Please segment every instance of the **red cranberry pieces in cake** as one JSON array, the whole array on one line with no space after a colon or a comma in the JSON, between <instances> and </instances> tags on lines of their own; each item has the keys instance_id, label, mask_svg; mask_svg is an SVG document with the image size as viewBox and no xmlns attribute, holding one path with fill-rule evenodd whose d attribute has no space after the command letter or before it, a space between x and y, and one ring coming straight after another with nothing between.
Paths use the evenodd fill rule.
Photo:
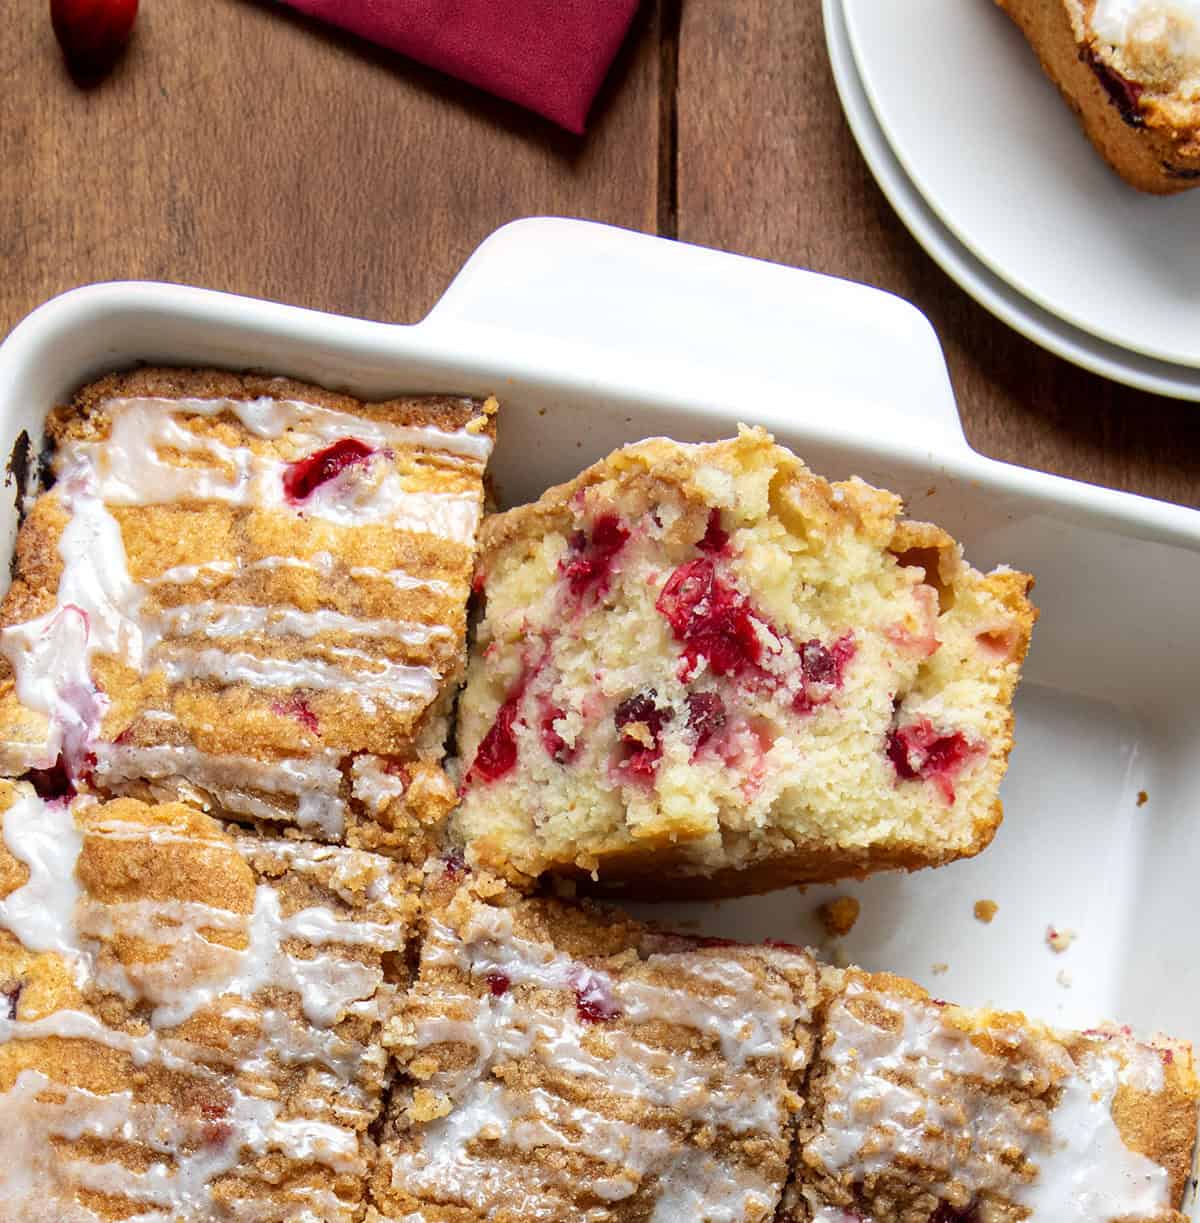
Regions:
<instances>
[{"instance_id":1,"label":"red cranberry pieces in cake","mask_svg":"<svg viewBox=\"0 0 1200 1223\"><path fill-rule=\"evenodd\" d=\"M899 519L899 499L856 480L829 485L758 429L730 441L690 447L660 439L625 448L531 505L493 517L484 526L480 565L485 605L459 710L458 741L467 767L455 831L470 860L519 883L556 870L629 890L719 894L862 873L878 867L931 865L980 850L999 820L996 792L1010 746L1011 699L1033 622L1028 577L1004 569L985 577L964 563L953 540L938 528Z\"/></svg>"},{"instance_id":2,"label":"red cranberry pieces in cake","mask_svg":"<svg viewBox=\"0 0 1200 1223\"><path fill-rule=\"evenodd\" d=\"M428 930L413 987L390 1044L399 1070L380 1144L372 1197L384 1218L626 1221L699 1218L770 1222L782 1198L803 1075L811 1052L810 1030L818 975L807 953L710 943L652 932L622 915L545 899L527 900L478 881L434 878L425 896Z\"/></svg>"}]
</instances>

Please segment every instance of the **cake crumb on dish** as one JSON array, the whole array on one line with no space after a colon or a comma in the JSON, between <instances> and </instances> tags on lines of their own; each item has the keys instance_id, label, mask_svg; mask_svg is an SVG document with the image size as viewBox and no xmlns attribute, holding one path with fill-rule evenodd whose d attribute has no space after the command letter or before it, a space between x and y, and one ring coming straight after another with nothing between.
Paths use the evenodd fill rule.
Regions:
<instances>
[{"instance_id":1,"label":"cake crumb on dish","mask_svg":"<svg viewBox=\"0 0 1200 1223\"><path fill-rule=\"evenodd\" d=\"M1144 790L1139 790L1137 797L1136 804L1139 808L1145 806L1149 799L1148 792Z\"/></svg>"},{"instance_id":2,"label":"cake crumb on dish","mask_svg":"<svg viewBox=\"0 0 1200 1223\"><path fill-rule=\"evenodd\" d=\"M1045 942L1055 953L1060 954L1067 950L1078 936L1074 930L1048 925L1046 931Z\"/></svg>"},{"instance_id":3,"label":"cake crumb on dish","mask_svg":"<svg viewBox=\"0 0 1200 1223\"><path fill-rule=\"evenodd\" d=\"M1072 976L1069 971L1062 969L1056 975L1056 983L1061 987L1065 989L1071 988L1073 981Z\"/></svg>"},{"instance_id":4,"label":"cake crumb on dish","mask_svg":"<svg viewBox=\"0 0 1200 1223\"><path fill-rule=\"evenodd\" d=\"M861 904L856 898L843 895L822 903L817 909L817 915L826 933L832 937L843 937L851 931L857 922L861 911Z\"/></svg>"},{"instance_id":5,"label":"cake crumb on dish","mask_svg":"<svg viewBox=\"0 0 1200 1223\"><path fill-rule=\"evenodd\" d=\"M999 905L992 899L980 899L975 902L973 910L974 916L980 923L990 924L998 911Z\"/></svg>"},{"instance_id":6,"label":"cake crumb on dish","mask_svg":"<svg viewBox=\"0 0 1200 1223\"><path fill-rule=\"evenodd\" d=\"M936 962L931 966L931 970L934 975L943 975L948 971L949 965L944 962Z\"/></svg>"}]
</instances>

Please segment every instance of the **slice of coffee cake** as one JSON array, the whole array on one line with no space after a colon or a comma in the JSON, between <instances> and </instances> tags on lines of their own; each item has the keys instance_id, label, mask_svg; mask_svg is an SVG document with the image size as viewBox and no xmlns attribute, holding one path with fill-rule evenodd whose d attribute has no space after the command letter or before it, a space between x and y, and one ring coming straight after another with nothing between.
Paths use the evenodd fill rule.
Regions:
<instances>
[{"instance_id":1,"label":"slice of coffee cake","mask_svg":"<svg viewBox=\"0 0 1200 1223\"><path fill-rule=\"evenodd\" d=\"M427 397L368 403L284 379L155 368L106 378L85 388L50 420L55 484L33 507L18 540L15 579L0 611L0 769L29 776L44 794L64 794L82 777L102 792L189 799L225 817L294 829L304 836L424 856L455 795L441 768L448 708L463 665L466 603L483 498L482 477L494 436L493 403Z\"/></svg>"},{"instance_id":2,"label":"slice of coffee cake","mask_svg":"<svg viewBox=\"0 0 1200 1223\"><path fill-rule=\"evenodd\" d=\"M1189 1045L1165 1039L1139 1044L1127 1030L1109 1026L1081 1033L1057 1032L1017 1014L965 1009L934 1000L911 982L890 975L826 969L823 974L824 1007L795 1170L783 1219L822 1223L1187 1223L1180 1210L1192 1163L1198 1091Z\"/></svg>"},{"instance_id":3,"label":"slice of coffee cake","mask_svg":"<svg viewBox=\"0 0 1200 1223\"><path fill-rule=\"evenodd\" d=\"M472 862L521 883L549 871L570 873L648 896L733 894L901 867L937 865L984 849L1000 821L999 786L1011 744L1011 700L1036 613L1025 597L1032 580L1008 569L984 576L965 563L954 540L936 527L900 519L900 499L856 480L830 485L760 430L746 429L734 440L693 446L657 439L622 449L532 504L487 520L477 581L487 596L459 712L458 741L466 770L455 830Z\"/></svg>"},{"instance_id":4,"label":"slice of coffee cake","mask_svg":"<svg viewBox=\"0 0 1200 1223\"><path fill-rule=\"evenodd\" d=\"M778 948L737 947L657 934L618 914L546 900L524 900L482 879L456 886L453 868L427 894L427 923L419 970L403 1015L389 1029L388 1038L404 1076L392 1094L371 1197L382 1218L438 1222L486 1218L501 1223L534 1220L772 1220L784 1186L798 1093L810 1053L810 1013L815 999L816 967L805 953Z\"/></svg>"},{"instance_id":5,"label":"slice of coffee cake","mask_svg":"<svg viewBox=\"0 0 1200 1223\"><path fill-rule=\"evenodd\" d=\"M249 1219L352 1223L362 1218L373 1146L366 1131L380 1114L387 1064L380 1037L407 980L407 951L418 905L419 874L379 856L338 847L249 837L179 803L151 807L131 799L43 803L28 787L0 784L3 843L0 847L0 1220L70 1221Z\"/></svg>"}]
</instances>

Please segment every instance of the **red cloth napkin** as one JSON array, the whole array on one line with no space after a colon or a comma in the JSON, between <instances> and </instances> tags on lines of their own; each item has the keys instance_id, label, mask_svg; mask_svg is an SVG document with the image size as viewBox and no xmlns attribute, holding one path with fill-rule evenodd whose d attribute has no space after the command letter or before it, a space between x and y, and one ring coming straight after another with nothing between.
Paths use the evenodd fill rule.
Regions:
<instances>
[{"instance_id":1,"label":"red cloth napkin","mask_svg":"<svg viewBox=\"0 0 1200 1223\"><path fill-rule=\"evenodd\" d=\"M283 0L293 8L350 31L541 114L570 131L582 133L592 101L628 29L639 0Z\"/></svg>"}]
</instances>

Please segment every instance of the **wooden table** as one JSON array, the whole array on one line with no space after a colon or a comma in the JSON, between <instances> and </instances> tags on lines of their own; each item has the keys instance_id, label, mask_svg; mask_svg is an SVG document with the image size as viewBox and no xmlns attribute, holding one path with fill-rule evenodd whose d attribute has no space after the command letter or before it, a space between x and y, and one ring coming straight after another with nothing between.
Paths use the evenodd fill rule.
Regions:
<instances>
[{"instance_id":1,"label":"wooden table","mask_svg":"<svg viewBox=\"0 0 1200 1223\"><path fill-rule=\"evenodd\" d=\"M818 0L649 0L599 100L588 137L579 139L458 83L254 0L145 0L134 42L115 74L90 93L77 90L62 69L43 2L11 5L0 71L0 333L48 296L81 283L116 278L162 278L384 320L415 321L427 311L473 246L501 223L531 213L586 217L844 276L896 291L928 313L945 344L968 438L978 450L1007 460L1191 505L1200 505L1200 408L1119 388L1046 354L988 315L939 270L902 228L866 170L842 116L827 63Z\"/></svg>"}]
</instances>

